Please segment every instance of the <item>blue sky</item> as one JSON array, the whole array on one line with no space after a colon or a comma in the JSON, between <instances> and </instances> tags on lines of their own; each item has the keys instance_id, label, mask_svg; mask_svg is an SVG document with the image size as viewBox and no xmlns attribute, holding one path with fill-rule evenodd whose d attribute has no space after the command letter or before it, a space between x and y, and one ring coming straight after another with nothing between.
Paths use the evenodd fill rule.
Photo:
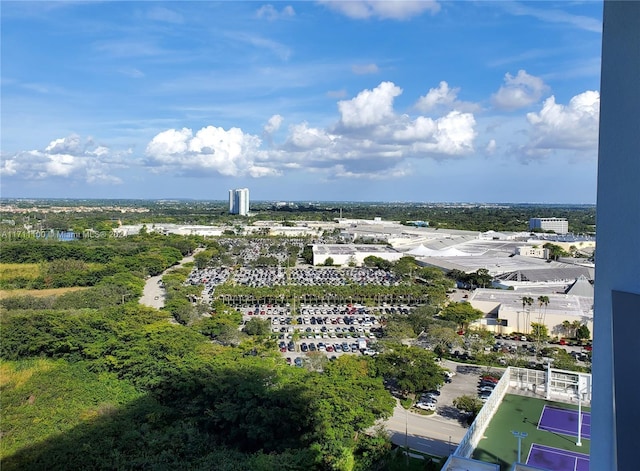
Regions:
<instances>
[{"instance_id":1,"label":"blue sky","mask_svg":"<svg viewBox=\"0 0 640 471\"><path fill-rule=\"evenodd\" d=\"M224 200L230 188L249 187L252 200L323 201L595 203L596 189L602 2L367 1L319 2L120 2L1 2L1 197L128 198L185 198Z\"/></svg>"}]
</instances>

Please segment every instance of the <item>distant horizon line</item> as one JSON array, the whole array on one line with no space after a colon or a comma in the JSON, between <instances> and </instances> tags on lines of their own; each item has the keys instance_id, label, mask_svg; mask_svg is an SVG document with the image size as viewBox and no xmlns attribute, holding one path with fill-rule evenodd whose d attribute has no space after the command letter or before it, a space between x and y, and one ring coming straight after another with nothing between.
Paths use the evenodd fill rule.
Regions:
<instances>
[{"instance_id":1,"label":"distant horizon line","mask_svg":"<svg viewBox=\"0 0 640 471\"><path fill-rule=\"evenodd\" d=\"M386 201L382 200L328 200L312 199L290 200L278 199L268 200L254 199L250 201L255 204L262 203L330 203L335 204L339 203L356 204L425 204L448 205L490 205L495 206L499 205L522 206L596 206L596 203L556 202L557 203L545 202L494 202L472 201L413 201L391 200ZM206 202L211 202L224 204L228 204L227 199L210 199L190 198L186 197L180 198L136 198L132 197L112 198L68 197L13 197L1 196L0 202L13 200L18 201L114 201L181 202L185 201Z\"/></svg>"}]
</instances>

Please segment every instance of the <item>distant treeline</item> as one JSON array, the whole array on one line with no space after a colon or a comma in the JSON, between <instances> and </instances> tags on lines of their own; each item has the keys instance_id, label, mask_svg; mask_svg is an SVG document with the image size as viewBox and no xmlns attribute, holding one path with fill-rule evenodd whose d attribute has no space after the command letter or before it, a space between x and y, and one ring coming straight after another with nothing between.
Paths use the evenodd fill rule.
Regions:
<instances>
[{"instance_id":1,"label":"distant treeline","mask_svg":"<svg viewBox=\"0 0 640 471\"><path fill-rule=\"evenodd\" d=\"M102 211L99 207L99 202L95 202L96 212L86 212L87 201L76 201L77 206L85 206L83 212L46 213L42 211L56 202L41 201L39 205L42 210L18 215L0 211L3 220L11 220L18 224L23 221L41 229L67 230L71 228L76 231L91 229L107 231L121 223L126 224L150 224L157 223L234 225L249 223L256 220L273 220L283 222L299 220L331 221L338 217L370 219L374 217L380 217L385 220L406 221L427 221L431 227L479 231L527 231L529 219L533 217L555 217L566 218L569 223L569 230L574 233L594 233L596 205L476 204L463 205L428 203L406 203L300 202L284 204L269 202L251 201L251 217L229 215L227 202L220 201L150 201L104 200L103 206L116 205L149 209L145 212L130 212ZM74 200L65 200L56 204L73 206ZM30 200L23 205L29 209L36 205Z\"/></svg>"}]
</instances>

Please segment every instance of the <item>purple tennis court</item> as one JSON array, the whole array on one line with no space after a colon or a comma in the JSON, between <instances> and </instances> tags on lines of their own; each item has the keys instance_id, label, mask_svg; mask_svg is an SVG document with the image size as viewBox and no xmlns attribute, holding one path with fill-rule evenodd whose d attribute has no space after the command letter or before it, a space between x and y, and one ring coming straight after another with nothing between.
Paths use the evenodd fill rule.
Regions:
<instances>
[{"instance_id":1,"label":"purple tennis court","mask_svg":"<svg viewBox=\"0 0 640 471\"><path fill-rule=\"evenodd\" d=\"M574 436L578 436L578 410L566 409L545 405L542 412L537 429ZM581 431L581 438L590 439L590 426L591 416L589 412L582 412Z\"/></svg>"},{"instance_id":2,"label":"purple tennis court","mask_svg":"<svg viewBox=\"0 0 640 471\"><path fill-rule=\"evenodd\" d=\"M545 469L557 471L589 471L589 455L560 449L537 444L532 444L526 463L528 465L536 466Z\"/></svg>"}]
</instances>

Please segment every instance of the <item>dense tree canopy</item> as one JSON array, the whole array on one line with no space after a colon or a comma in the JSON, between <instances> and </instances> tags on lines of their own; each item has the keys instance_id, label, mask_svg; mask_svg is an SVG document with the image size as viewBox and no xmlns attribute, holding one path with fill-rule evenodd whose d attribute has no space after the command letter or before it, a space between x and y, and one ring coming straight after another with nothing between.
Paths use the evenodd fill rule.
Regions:
<instances>
[{"instance_id":1,"label":"dense tree canopy","mask_svg":"<svg viewBox=\"0 0 640 471\"><path fill-rule=\"evenodd\" d=\"M471 323L483 317L482 311L474 308L471 304L464 302L452 302L441 311L440 317L448 321L454 322L463 330Z\"/></svg>"},{"instance_id":2,"label":"dense tree canopy","mask_svg":"<svg viewBox=\"0 0 640 471\"><path fill-rule=\"evenodd\" d=\"M405 392L414 394L421 391L436 389L444 383L443 370L437 364L433 353L424 349L398 344L388 345L383 353L375 356L375 366L378 372L393 386Z\"/></svg>"}]
</instances>

